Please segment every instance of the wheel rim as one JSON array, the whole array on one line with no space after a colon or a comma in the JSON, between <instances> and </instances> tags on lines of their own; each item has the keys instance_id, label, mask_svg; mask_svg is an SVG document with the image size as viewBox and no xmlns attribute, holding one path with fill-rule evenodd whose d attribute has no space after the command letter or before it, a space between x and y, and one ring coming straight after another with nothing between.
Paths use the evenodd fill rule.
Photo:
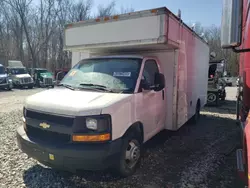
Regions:
<instances>
[{"instance_id":1,"label":"wheel rim","mask_svg":"<svg viewBox=\"0 0 250 188\"><path fill-rule=\"evenodd\" d=\"M216 95L212 93L210 93L207 98L208 101L210 102L214 102L216 99Z\"/></svg>"},{"instance_id":2,"label":"wheel rim","mask_svg":"<svg viewBox=\"0 0 250 188\"><path fill-rule=\"evenodd\" d=\"M126 154L125 159L126 164L129 168L133 168L137 163L140 157L140 148L138 144L134 141L132 141L134 140L130 141L126 150Z\"/></svg>"}]
</instances>

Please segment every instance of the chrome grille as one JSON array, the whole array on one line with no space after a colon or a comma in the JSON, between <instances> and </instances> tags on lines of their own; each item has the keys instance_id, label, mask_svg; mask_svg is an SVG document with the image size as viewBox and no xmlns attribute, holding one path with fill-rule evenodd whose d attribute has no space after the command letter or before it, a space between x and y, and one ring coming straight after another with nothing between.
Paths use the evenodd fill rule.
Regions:
<instances>
[{"instance_id":1,"label":"chrome grille","mask_svg":"<svg viewBox=\"0 0 250 188\"><path fill-rule=\"evenodd\" d=\"M44 78L44 81L45 85L52 85L53 81L52 78Z\"/></svg>"},{"instance_id":2,"label":"chrome grille","mask_svg":"<svg viewBox=\"0 0 250 188\"><path fill-rule=\"evenodd\" d=\"M31 78L27 77L28 78L21 78L21 83L31 83Z\"/></svg>"}]
</instances>

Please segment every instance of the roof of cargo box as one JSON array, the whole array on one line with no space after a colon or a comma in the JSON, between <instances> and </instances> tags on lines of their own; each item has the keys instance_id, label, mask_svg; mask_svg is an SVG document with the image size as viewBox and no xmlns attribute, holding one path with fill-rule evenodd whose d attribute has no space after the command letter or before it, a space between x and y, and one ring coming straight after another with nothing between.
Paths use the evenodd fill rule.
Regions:
<instances>
[{"instance_id":1,"label":"roof of cargo box","mask_svg":"<svg viewBox=\"0 0 250 188\"><path fill-rule=\"evenodd\" d=\"M117 15L87 20L82 21L74 23L70 23L65 25L65 34L64 47L67 51L72 49L77 50L81 50L81 47L87 48L93 50L100 48L100 46L103 47L101 41L97 39L95 41L91 40L92 44L88 43L90 41L89 37L83 40L82 36L81 38L80 38L76 36L80 36L80 33L84 36L84 32L80 32L80 29L79 29L78 33L75 33L78 27L79 28L86 28L86 30L88 30L87 35L92 37L93 32L89 31L88 28L90 27L81 27L84 26L90 26L102 24L107 23L116 22L113 24L117 23L116 21L134 20L137 18L148 17L158 15L166 14L170 15L176 20L179 22L192 33L203 42L207 44L207 42L194 31L187 25L177 16L171 12L168 8L164 7L160 7L160 8L151 9L147 10L132 12L124 14ZM105 36L107 38L105 40L107 41L110 34L104 31L100 28L97 29L92 31L97 32L95 31L101 30L107 35L102 35L103 33L96 34L95 37ZM154 45L155 47L160 48L166 49L166 46L160 46L158 43L156 47L156 45L152 43L149 45ZM121 49L125 46L119 46L120 50ZM128 43L124 43L128 46L131 45ZM138 46L132 46L136 48L141 45L136 45ZM108 40L111 41L108 43L112 44L112 40ZM142 40L138 39L137 42ZM98 41L100 45L98 47ZM169 47L172 48L171 44ZM133 33L135 34L133 35L137 34L139 33ZM79 42L81 41L84 43ZM75 30L75 32L72 31ZM144 24L143 27L145 26ZM72 37L70 38L67 37Z\"/></svg>"}]
</instances>

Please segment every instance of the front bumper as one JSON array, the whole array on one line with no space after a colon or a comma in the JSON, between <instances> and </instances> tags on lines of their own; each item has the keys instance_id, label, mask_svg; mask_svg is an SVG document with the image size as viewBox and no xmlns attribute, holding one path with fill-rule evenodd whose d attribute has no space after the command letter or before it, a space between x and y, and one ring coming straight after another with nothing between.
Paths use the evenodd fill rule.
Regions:
<instances>
[{"instance_id":1,"label":"front bumper","mask_svg":"<svg viewBox=\"0 0 250 188\"><path fill-rule=\"evenodd\" d=\"M24 87L29 87L34 86L34 83L32 82L30 83L15 83L15 86Z\"/></svg>"},{"instance_id":2,"label":"front bumper","mask_svg":"<svg viewBox=\"0 0 250 188\"><path fill-rule=\"evenodd\" d=\"M0 89L5 89L10 87L10 84L8 83L3 83L5 84L0 84Z\"/></svg>"},{"instance_id":3,"label":"front bumper","mask_svg":"<svg viewBox=\"0 0 250 188\"><path fill-rule=\"evenodd\" d=\"M17 130L17 139L19 148L25 153L29 156L48 166L70 171L75 172L78 170L100 170L108 168L115 164L119 158L122 143L121 139L107 143L103 144L70 144L58 146L49 145L32 140L28 137L22 125Z\"/></svg>"},{"instance_id":4,"label":"front bumper","mask_svg":"<svg viewBox=\"0 0 250 188\"><path fill-rule=\"evenodd\" d=\"M43 87L54 86L55 85L54 82L51 84L45 84L44 82L40 82L40 86Z\"/></svg>"}]
</instances>

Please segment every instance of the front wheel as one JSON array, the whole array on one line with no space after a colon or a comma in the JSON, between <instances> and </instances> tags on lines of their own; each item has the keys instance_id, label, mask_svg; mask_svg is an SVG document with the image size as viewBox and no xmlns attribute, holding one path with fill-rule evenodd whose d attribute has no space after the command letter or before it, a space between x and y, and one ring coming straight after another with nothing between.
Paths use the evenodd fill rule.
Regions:
<instances>
[{"instance_id":1,"label":"front wheel","mask_svg":"<svg viewBox=\"0 0 250 188\"><path fill-rule=\"evenodd\" d=\"M136 170L136 169L140 162L141 158L141 144L139 140L141 140L135 134L131 132L123 139L122 151L121 152L119 161L116 167L116 171L118 172L120 176L125 177L127 177L133 174Z\"/></svg>"}]
</instances>

